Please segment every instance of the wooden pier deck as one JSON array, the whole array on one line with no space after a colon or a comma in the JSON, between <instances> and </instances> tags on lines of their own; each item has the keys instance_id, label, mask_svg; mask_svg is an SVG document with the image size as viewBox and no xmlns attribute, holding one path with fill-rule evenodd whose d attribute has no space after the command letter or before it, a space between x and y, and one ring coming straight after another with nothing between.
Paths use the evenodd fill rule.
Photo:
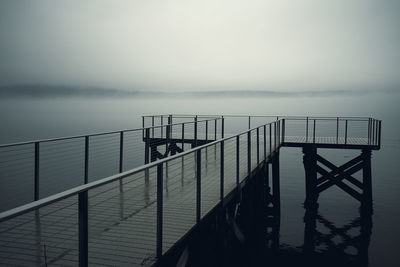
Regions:
<instances>
[{"instance_id":1,"label":"wooden pier deck","mask_svg":"<svg viewBox=\"0 0 400 267\"><path fill-rule=\"evenodd\" d=\"M312 144L319 147L328 148L379 149L380 143L378 136L354 137L297 136L285 135L285 121L280 120L255 127L244 132L226 137L221 133L209 135L206 129L202 139L197 140L198 134L188 134L182 139L182 133L168 135L146 138L144 133L142 140L145 144L144 148L150 151L150 146L154 146L153 151L160 149L172 143L182 148L183 143L196 143L197 147L174 153L156 161L151 161L151 155L147 154L147 164L112 176L88 183L7 211L0 213L0 265L21 266L74 266L78 265L105 266L151 266L160 260L165 253L175 246L205 217L218 207L224 206L258 170L271 163L281 146L298 146ZM164 133L173 130L165 124Z\"/></svg>"}]
</instances>

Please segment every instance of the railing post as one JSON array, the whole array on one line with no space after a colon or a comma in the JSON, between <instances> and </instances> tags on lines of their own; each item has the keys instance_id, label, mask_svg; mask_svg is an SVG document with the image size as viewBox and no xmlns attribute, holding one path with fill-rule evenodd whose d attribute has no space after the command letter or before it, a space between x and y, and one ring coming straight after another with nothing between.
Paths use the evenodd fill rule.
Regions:
<instances>
[{"instance_id":1,"label":"railing post","mask_svg":"<svg viewBox=\"0 0 400 267\"><path fill-rule=\"evenodd\" d=\"M223 140L224 136L224 118L222 115L222 119L221 132L221 137Z\"/></svg>"},{"instance_id":2,"label":"railing post","mask_svg":"<svg viewBox=\"0 0 400 267\"><path fill-rule=\"evenodd\" d=\"M257 154L257 168L259 164L259 128L257 128L256 130L256 134L257 140L256 139L257 150L256 148Z\"/></svg>"},{"instance_id":3,"label":"railing post","mask_svg":"<svg viewBox=\"0 0 400 267\"><path fill-rule=\"evenodd\" d=\"M119 165L119 173L122 173L123 171L123 146L124 132L122 131L120 131L120 148ZM147 132L146 133L147 135Z\"/></svg>"},{"instance_id":4,"label":"railing post","mask_svg":"<svg viewBox=\"0 0 400 267\"><path fill-rule=\"evenodd\" d=\"M313 124L313 143L315 143L315 139L316 127L316 119L314 119Z\"/></svg>"},{"instance_id":5,"label":"railing post","mask_svg":"<svg viewBox=\"0 0 400 267\"><path fill-rule=\"evenodd\" d=\"M306 143L308 143L308 139L309 125L309 117L306 117Z\"/></svg>"},{"instance_id":6,"label":"railing post","mask_svg":"<svg viewBox=\"0 0 400 267\"><path fill-rule=\"evenodd\" d=\"M250 176L251 172L251 131L248 131L247 134L247 146L248 158L247 162L248 160L248 176Z\"/></svg>"},{"instance_id":7,"label":"railing post","mask_svg":"<svg viewBox=\"0 0 400 267\"><path fill-rule=\"evenodd\" d=\"M147 164L149 163L150 153L150 139L149 141L150 130L151 129L147 128L145 130L145 162L143 163ZM153 129L154 131L154 128Z\"/></svg>"},{"instance_id":8,"label":"railing post","mask_svg":"<svg viewBox=\"0 0 400 267\"><path fill-rule=\"evenodd\" d=\"M270 156L272 153L272 123L270 123L269 126L269 142Z\"/></svg>"},{"instance_id":9,"label":"railing post","mask_svg":"<svg viewBox=\"0 0 400 267\"><path fill-rule=\"evenodd\" d=\"M378 140L377 136L378 130L377 131L378 125L378 121L377 121L374 119L372 119L372 130L371 128L372 135L371 139L372 143L377 144L377 138Z\"/></svg>"},{"instance_id":10,"label":"railing post","mask_svg":"<svg viewBox=\"0 0 400 267\"><path fill-rule=\"evenodd\" d=\"M275 121L274 124L274 150L276 150L277 146L277 139L276 141L277 137L276 139L277 133L277 121Z\"/></svg>"},{"instance_id":11,"label":"railing post","mask_svg":"<svg viewBox=\"0 0 400 267\"><path fill-rule=\"evenodd\" d=\"M182 136L181 138L182 140L182 151L184 151L184 137L185 123L182 123L182 134L181 132Z\"/></svg>"},{"instance_id":12,"label":"railing post","mask_svg":"<svg viewBox=\"0 0 400 267\"><path fill-rule=\"evenodd\" d=\"M239 188L240 182L239 184L240 174L239 172L240 168L240 142L239 142L240 137L238 134L236 137L236 184L238 191L239 192L240 192Z\"/></svg>"},{"instance_id":13,"label":"railing post","mask_svg":"<svg viewBox=\"0 0 400 267\"><path fill-rule=\"evenodd\" d=\"M208 120L206 120L206 139L205 137L207 143L208 139Z\"/></svg>"},{"instance_id":14,"label":"railing post","mask_svg":"<svg viewBox=\"0 0 400 267\"><path fill-rule=\"evenodd\" d=\"M381 121L378 122L379 127L378 128L379 132L378 137L378 146L381 147Z\"/></svg>"},{"instance_id":15,"label":"railing post","mask_svg":"<svg viewBox=\"0 0 400 267\"><path fill-rule=\"evenodd\" d=\"M200 149L196 151L196 222L198 223L200 222L201 214L201 151Z\"/></svg>"},{"instance_id":16,"label":"railing post","mask_svg":"<svg viewBox=\"0 0 400 267\"><path fill-rule=\"evenodd\" d=\"M345 125L345 144L347 144L347 135L348 125L348 121L346 118Z\"/></svg>"},{"instance_id":17,"label":"railing post","mask_svg":"<svg viewBox=\"0 0 400 267\"><path fill-rule=\"evenodd\" d=\"M84 184L87 184L88 182L88 178L89 162L89 136L85 136L85 162L84 169L85 167L84 176Z\"/></svg>"},{"instance_id":18,"label":"railing post","mask_svg":"<svg viewBox=\"0 0 400 267\"><path fill-rule=\"evenodd\" d=\"M338 144L339 130L339 117L337 117L337 121L336 125L337 123L336 127L337 125L336 136L336 143Z\"/></svg>"},{"instance_id":19,"label":"railing post","mask_svg":"<svg viewBox=\"0 0 400 267\"><path fill-rule=\"evenodd\" d=\"M34 155L35 159L34 157L34 201L37 201L39 198L39 188L40 184L39 169L39 159L40 155L39 146L40 143L39 142L35 142Z\"/></svg>"},{"instance_id":20,"label":"railing post","mask_svg":"<svg viewBox=\"0 0 400 267\"><path fill-rule=\"evenodd\" d=\"M214 135L214 140L217 140L217 119L215 119Z\"/></svg>"},{"instance_id":21,"label":"railing post","mask_svg":"<svg viewBox=\"0 0 400 267\"><path fill-rule=\"evenodd\" d=\"M167 156L169 152L168 149L169 151L169 145L171 137L171 125L169 124L167 125L166 126L166 146L165 150L166 148L165 152L166 150L165 155Z\"/></svg>"},{"instance_id":22,"label":"railing post","mask_svg":"<svg viewBox=\"0 0 400 267\"><path fill-rule=\"evenodd\" d=\"M119 173L122 173L123 171L123 135L124 137L123 132L122 130L120 133L120 151L119 168ZM124 191L123 190L123 184L122 179L119 179L119 184L120 192ZM143 129L142 131L144 131ZM147 132L146 133L147 135Z\"/></svg>"},{"instance_id":23,"label":"railing post","mask_svg":"<svg viewBox=\"0 0 400 267\"><path fill-rule=\"evenodd\" d=\"M78 206L79 234L79 266L88 266L88 191L84 191L78 194Z\"/></svg>"},{"instance_id":24,"label":"railing post","mask_svg":"<svg viewBox=\"0 0 400 267\"><path fill-rule=\"evenodd\" d=\"M285 119L282 119L282 143L286 142L284 141L285 139Z\"/></svg>"},{"instance_id":25,"label":"railing post","mask_svg":"<svg viewBox=\"0 0 400 267\"><path fill-rule=\"evenodd\" d=\"M156 256L159 260L162 256L162 252L163 232L163 163L161 163L157 165L157 218L156 249Z\"/></svg>"},{"instance_id":26,"label":"railing post","mask_svg":"<svg viewBox=\"0 0 400 267\"><path fill-rule=\"evenodd\" d=\"M163 138L163 116L162 114L160 118L161 122L161 138Z\"/></svg>"},{"instance_id":27,"label":"railing post","mask_svg":"<svg viewBox=\"0 0 400 267\"><path fill-rule=\"evenodd\" d=\"M264 124L263 126L264 134L263 138L264 142L264 161L265 161L267 157L266 155L267 155L266 140L266 125Z\"/></svg>"},{"instance_id":28,"label":"railing post","mask_svg":"<svg viewBox=\"0 0 400 267\"><path fill-rule=\"evenodd\" d=\"M152 117L152 136L154 139L154 114Z\"/></svg>"},{"instance_id":29,"label":"railing post","mask_svg":"<svg viewBox=\"0 0 400 267\"><path fill-rule=\"evenodd\" d=\"M144 130L143 130L145 127L145 118L146 117L142 116L142 138L144 135Z\"/></svg>"},{"instance_id":30,"label":"railing post","mask_svg":"<svg viewBox=\"0 0 400 267\"><path fill-rule=\"evenodd\" d=\"M373 123L372 126L373 124L372 129L372 141L375 145L376 143L377 138L376 140L377 133L376 135L377 132L376 127L377 129L377 125L375 120L373 120L372 123Z\"/></svg>"},{"instance_id":31,"label":"railing post","mask_svg":"<svg viewBox=\"0 0 400 267\"><path fill-rule=\"evenodd\" d=\"M194 120L194 147L198 146L197 145L197 132L198 134L197 126L198 128L197 119L198 121L197 117L197 115Z\"/></svg>"},{"instance_id":32,"label":"railing post","mask_svg":"<svg viewBox=\"0 0 400 267\"><path fill-rule=\"evenodd\" d=\"M222 203L224 196L224 141L221 141L220 158L220 193L220 197L221 203Z\"/></svg>"},{"instance_id":33,"label":"railing post","mask_svg":"<svg viewBox=\"0 0 400 267\"><path fill-rule=\"evenodd\" d=\"M248 116L248 129L251 129L251 116Z\"/></svg>"}]
</instances>

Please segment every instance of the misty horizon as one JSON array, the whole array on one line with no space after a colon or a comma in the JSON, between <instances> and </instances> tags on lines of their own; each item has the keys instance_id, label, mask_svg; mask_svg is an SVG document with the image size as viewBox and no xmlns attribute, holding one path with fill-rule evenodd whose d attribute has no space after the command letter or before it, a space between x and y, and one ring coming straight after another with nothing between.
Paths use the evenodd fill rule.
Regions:
<instances>
[{"instance_id":1,"label":"misty horizon","mask_svg":"<svg viewBox=\"0 0 400 267\"><path fill-rule=\"evenodd\" d=\"M221 90L222 89L208 90L186 90L178 91L156 90L125 90L114 88L80 87L67 86L63 85L28 85L18 85L0 86L0 96L4 98L41 98L64 97L80 97L99 98L110 97L114 98L129 97L137 97L141 98L152 97L181 97L185 98L196 97L268 97L272 98L287 97L313 97L336 96L353 96L366 94L387 93L396 93L400 92L397 86L392 86L382 87L378 90L362 88L354 89L334 89L316 90L310 89L306 90L302 89L293 90L251 89Z\"/></svg>"}]
</instances>

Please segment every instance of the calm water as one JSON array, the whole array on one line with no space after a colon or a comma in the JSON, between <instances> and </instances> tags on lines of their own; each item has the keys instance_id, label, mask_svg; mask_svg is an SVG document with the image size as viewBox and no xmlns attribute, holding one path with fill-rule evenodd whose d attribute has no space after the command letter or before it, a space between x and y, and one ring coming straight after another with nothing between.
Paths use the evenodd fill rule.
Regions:
<instances>
[{"instance_id":1,"label":"calm water","mask_svg":"<svg viewBox=\"0 0 400 267\"><path fill-rule=\"evenodd\" d=\"M0 144L30 140L91 133L121 129L137 128L141 126L141 115L179 113L275 115L361 116L371 116L382 120L382 147L380 151L373 151L372 162L374 209L368 254L369 266L399 266L398 248L400 237L400 211L399 207L400 199L400 175L398 154L400 154L400 125L398 121L400 94L374 94L356 97L248 99L200 99L196 100L180 99L113 99L109 100L97 99L38 99L0 100ZM290 265L302 254L305 228L303 202L305 197L304 176L301 149L283 148L281 152L281 219L279 240L281 257L278 263ZM340 233L340 229L359 217L359 203L340 190L334 187L321 194L319 201L319 215ZM345 162L356 155L359 151L325 150L320 153L336 163ZM330 236L330 245L323 245L316 250L324 255L330 255L338 246L331 245L346 243L346 239L337 234ZM323 233L329 233L329 229L319 222L316 228ZM350 236L358 236L359 228L348 231ZM344 248L348 254L357 253L350 248ZM8 186L4 181L0 181L2 189ZM287 258L293 258L292 262Z\"/></svg>"}]
</instances>

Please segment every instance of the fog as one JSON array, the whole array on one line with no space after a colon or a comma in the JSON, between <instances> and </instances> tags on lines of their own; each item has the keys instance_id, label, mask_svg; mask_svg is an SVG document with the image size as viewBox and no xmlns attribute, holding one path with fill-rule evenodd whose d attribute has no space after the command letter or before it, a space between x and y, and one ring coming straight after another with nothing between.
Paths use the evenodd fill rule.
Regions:
<instances>
[{"instance_id":1,"label":"fog","mask_svg":"<svg viewBox=\"0 0 400 267\"><path fill-rule=\"evenodd\" d=\"M313 90L355 90L360 89L377 90L388 87L395 88L400 84L400 60L399 1L231 1L179 1L54 1L48 0L22 1L2 0L0 4L0 86L25 84L109 88L137 91L205 91L248 90L296 91Z\"/></svg>"}]
</instances>

